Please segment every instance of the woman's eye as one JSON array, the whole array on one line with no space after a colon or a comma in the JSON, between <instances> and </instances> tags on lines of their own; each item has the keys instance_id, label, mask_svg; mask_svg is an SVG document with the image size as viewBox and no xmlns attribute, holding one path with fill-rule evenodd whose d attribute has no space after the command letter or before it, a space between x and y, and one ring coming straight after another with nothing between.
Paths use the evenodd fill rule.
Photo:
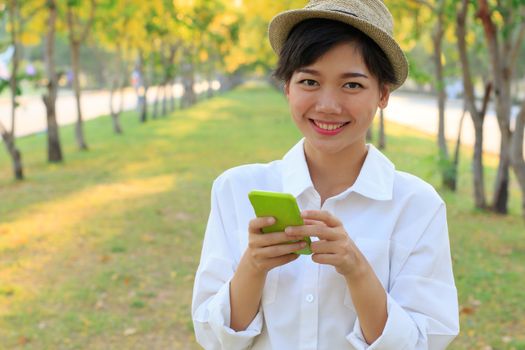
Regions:
<instances>
[{"instance_id":1,"label":"woman's eye","mask_svg":"<svg viewBox=\"0 0 525 350\"><path fill-rule=\"evenodd\" d=\"M349 82L344 85L344 87L351 89L357 89L362 87L362 85L358 83L353 82Z\"/></svg>"},{"instance_id":2,"label":"woman's eye","mask_svg":"<svg viewBox=\"0 0 525 350\"><path fill-rule=\"evenodd\" d=\"M310 87L317 86L318 83L314 80L308 79L304 79L299 82L299 84L305 85Z\"/></svg>"}]
</instances>

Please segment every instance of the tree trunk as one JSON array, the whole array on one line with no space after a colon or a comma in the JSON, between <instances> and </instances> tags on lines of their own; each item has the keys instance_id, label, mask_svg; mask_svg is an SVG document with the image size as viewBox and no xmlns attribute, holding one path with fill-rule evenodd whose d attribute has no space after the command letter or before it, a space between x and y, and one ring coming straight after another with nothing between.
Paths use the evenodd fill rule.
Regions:
<instances>
[{"instance_id":1,"label":"tree trunk","mask_svg":"<svg viewBox=\"0 0 525 350\"><path fill-rule=\"evenodd\" d=\"M81 98L80 75L79 59L80 44L76 42L71 42L71 57L73 76L73 86L76 103L77 117L77 122L75 126L75 133L77 145L80 150L86 150L88 149L87 145L85 141L83 127L83 120L81 104Z\"/></svg>"},{"instance_id":2,"label":"tree trunk","mask_svg":"<svg viewBox=\"0 0 525 350\"><path fill-rule=\"evenodd\" d=\"M169 98L169 108L171 112L175 111L176 107L175 94L174 87L175 83L175 79L174 78L170 80L168 84Z\"/></svg>"},{"instance_id":3,"label":"tree trunk","mask_svg":"<svg viewBox=\"0 0 525 350\"><path fill-rule=\"evenodd\" d=\"M17 2L8 2L9 19L11 28L11 45L13 45L14 50L12 58L11 73L9 84L11 95L11 132L7 131L4 126L0 122L0 134L3 140L7 150L12 160L13 170L15 179L20 180L24 178L20 151L15 146L15 124L17 101L16 101L18 86L18 82L17 78L19 63L19 51L18 34L17 18L19 18L19 10Z\"/></svg>"},{"instance_id":4,"label":"tree trunk","mask_svg":"<svg viewBox=\"0 0 525 350\"><path fill-rule=\"evenodd\" d=\"M465 103L470 115L475 128L475 140L472 166L473 176L473 187L475 207L479 209L486 209L487 206L485 193L484 182L483 151L483 126L485 117L486 107L490 95L492 84L487 84L485 90L485 100L483 111L478 111L475 100L474 89L467 51L466 34L466 21L468 10L468 0L462 0L462 4L456 20L457 24L456 30L458 49L460 56L460 61L462 68Z\"/></svg>"},{"instance_id":5,"label":"tree trunk","mask_svg":"<svg viewBox=\"0 0 525 350\"><path fill-rule=\"evenodd\" d=\"M522 215L525 220L525 161L524 157L523 152L525 121L525 98L522 103L521 109L517 117L514 133L511 146L511 163L522 193Z\"/></svg>"},{"instance_id":6,"label":"tree trunk","mask_svg":"<svg viewBox=\"0 0 525 350\"><path fill-rule=\"evenodd\" d=\"M510 128L511 96L510 95L510 80L506 77L502 77L501 82L500 89L496 88L496 111L498 119L498 124L501 132L500 153L500 157L496 179L494 187L494 192L492 208L496 212L502 214L507 214L508 210L509 184L510 150L512 135Z\"/></svg>"},{"instance_id":7,"label":"tree trunk","mask_svg":"<svg viewBox=\"0 0 525 350\"><path fill-rule=\"evenodd\" d=\"M46 74L48 82L47 87L47 93L43 95L43 101L46 109L47 131L47 150L49 162L62 162L63 158L59 134L59 129L56 117L56 103L58 91L58 78L56 73L55 56L55 38L56 30L57 8L55 0L47 0L47 7L49 15L45 40L44 57Z\"/></svg>"},{"instance_id":8,"label":"tree trunk","mask_svg":"<svg viewBox=\"0 0 525 350\"><path fill-rule=\"evenodd\" d=\"M11 28L10 32L11 36L11 44L14 49L12 57L11 72L9 80L10 95L11 109L11 134L14 139L15 135L15 130L16 122L15 124L16 115L18 88L18 83L19 53L20 46L19 45L18 31L19 29L17 25L17 18L19 18L19 10L18 5L16 1L12 1L8 3L9 19L10 24Z\"/></svg>"},{"instance_id":9,"label":"tree trunk","mask_svg":"<svg viewBox=\"0 0 525 350\"><path fill-rule=\"evenodd\" d=\"M120 122L120 115L123 109L123 84L124 86L122 75L125 75L125 72L120 44L117 44L117 52L116 63L113 70L111 79L109 99L109 103L110 113L112 120L112 124L114 133L118 135L122 135L122 128ZM115 108L116 95L120 92L120 96L119 109Z\"/></svg>"},{"instance_id":10,"label":"tree trunk","mask_svg":"<svg viewBox=\"0 0 525 350\"><path fill-rule=\"evenodd\" d=\"M183 78L182 82L183 86L183 95L181 101L181 108L186 108L191 106L195 104L197 100L195 92L193 88L194 86L194 68L192 62L187 62L183 64Z\"/></svg>"},{"instance_id":11,"label":"tree trunk","mask_svg":"<svg viewBox=\"0 0 525 350\"><path fill-rule=\"evenodd\" d=\"M501 54L501 49L498 37L498 32L492 18L492 13L487 0L478 0L478 11L477 16L482 22L489 55L494 83L496 111L499 126L501 134L500 153L500 159L494 189L492 208L495 212L503 214L507 213L509 178L510 152L510 147L511 135L509 122L510 116L511 96L510 92L512 76L512 67L508 66L508 57ZM512 35L506 35L503 47L507 48Z\"/></svg>"},{"instance_id":12,"label":"tree trunk","mask_svg":"<svg viewBox=\"0 0 525 350\"><path fill-rule=\"evenodd\" d=\"M168 81L164 81L163 85L163 89L162 108L162 114L163 116L167 116L168 112L167 108L168 90Z\"/></svg>"},{"instance_id":13,"label":"tree trunk","mask_svg":"<svg viewBox=\"0 0 525 350\"><path fill-rule=\"evenodd\" d=\"M379 133L378 148L382 150L386 148L385 126L384 117L384 110L382 109L380 109L379 128Z\"/></svg>"},{"instance_id":14,"label":"tree trunk","mask_svg":"<svg viewBox=\"0 0 525 350\"><path fill-rule=\"evenodd\" d=\"M502 139L500 145L500 156L498 168L494 188L494 192L492 205L492 209L497 213L503 214L507 214L508 210L507 206L508 200L509 177L510 155L510 147L509 140L502 135Z\"/></svg>"},{"instance_id":15,"label":"tree trunk","mask_svg":"<svg viewBox=\"0 0 525 350\"><path fill-rule=\"evenodd\" d=\"M451 185L450 189L455 192L457 189L458 175L458 171L460 156L461 138L463 126L463 124L466 114L467 110L465 105L460 121L458 129L458 133L455 148L453 163L452 169L453 173L453 182L449 185Z\"/></svg>"},{"instance_id":16,"label":"tree trunk","mask_svg":"<svg viewBox=\"0 0 525 350\"><path fill-rule=\"evenodd\" d=\"M4 144L10 156L12 161L13 173L16 180L23 180L24 178L22 160L21 154L16 147L15 142L15 138L13 134L8 132L0 122L0 134L4 142Z\"/></svg>"},{"instance_id":17,"label":"tree trunk","mask_svg":"<svg viewBox=\"0 0 525 350\"><path fill-rule=\"evenodd\" d=\"M147 122L148 116L148 109L147 94L148 90L146 86L144 86L143 93L144 94L140 96L141 101L140 116L140 122L143 123Z\"/></svg>"},{"instance_id":18,"label":"tree trunk","mask_svg":"<svg viewBox=\"0 0 525 350\"><path fill-rule=\"evenodd\" d=\"M156 88L154 105L153 108L153 119L156 119L158 116L159 107L160 99L161 92L162 86L161 84L158 84Z\"/></svg>"},{"instance_id":19,"label":"tree trunk","mask_svg":"<svg viewBox=\"0 0 525 350\"><path fill-rule=\"evenodd\" d=\"M433 36L434 54L434 61L436 76L435 88L438 95L438 144L440 150L440 154L447 160L449 159L448 149L447 147L445 131L445 109L446 99L444 75L444 69L442 59L443 23L443 15L442 13L438 15L438 22Z\"/></svg>"},{"instance_id":20,"label":"tree trunk","mask_svg":"<svg viewBox=\"0 0 525 350\"><path fill-rule=\"evenodd\" d=\"M147 98L148 87L146 81L144 65L144 60L142 52L140 52L138 62L139 81L137 89L138 102L139 106L139 119L141 123L147 122L148 107Z\"/></svg>"},{"instance_id":21,"label":"tree trunk","mask_svg":"<svg viewBox=\"0 0 525 350\"><path fill-rule=\"evenodd\" d=\"M454 166L450 160L447 145L445 131L445 109L446 99L444 75L444 70L442 58L442 44L444 32L443 29L443 4L440 4L437 22L432 38L434 49L434 61L436 78L435 87L438 97L438 140L439 158L442 180L442 184L444 187L454 191L456 182L455 175Z\"/></svg>"},{"instance_id":22,"label":"tree trunk","mask_svg":"<svg viewBox=\"0 0 525 350\"><path fill-rule=\"evenodd\" d=\"M115 109L114 104L115 97L117 90L118 82L116 81L116 77L114 77L110 88L109 101L110 113L112 120L113 129L115 134L122 134L122 129L120 123L119 116L119 112Z\"/></svg>"},{"instance_id":23,"label":"tree trunk","mask_svg":"<svg viewBox=\"0 0 525 350\"><path fill-rule=\"evenodd\" d=\"M214 96L214 93L212 85L212 72L211 70L212 69L208 70L207 78L208 84L207 94L207 98L210 99Z\"/></svg>"},{"instance_id":24,"label":"tree trunk","mask_svg":"<svg viewBox=\"0 0 525 350\"><path fill-rule=\"evenodd\" d=\"M94 19L96 4L96 0L90 0L91 7L87 23L84 25L83 29L79 35L75 32L75 28L78 27L78 23L75 23L75 16L73 12L74 2L67 2L67 18L68 34L70 46L71 61L73 76L73 87L76 100L77 118L77 122L75 128L75 132L77 145L80 150L87 150L88 148L84 138L82 113L81 106L80 68L80 47L81 43L85 42L90 29L93 23Z\"/></svg>"}]
</instances>

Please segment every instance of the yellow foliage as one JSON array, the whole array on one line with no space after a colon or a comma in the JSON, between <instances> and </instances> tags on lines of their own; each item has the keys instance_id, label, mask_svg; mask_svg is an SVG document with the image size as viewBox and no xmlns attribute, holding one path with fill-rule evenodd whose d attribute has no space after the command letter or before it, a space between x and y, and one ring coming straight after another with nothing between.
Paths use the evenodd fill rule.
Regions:
<instances>
[{"instance_id":1,"label":"yellow foliage","mask_svg":"<svg viewBox=\"0 0 525 350\"><path fill-rule=\"evenodd\" d=\"M204 62L208 60L209 56L208 52L205 50L200 50L199 54L199 58L201 62Z\"/></svg>"},{"instance_id":2,"label":"yellow foliage","mask_svg":"<svg viewBox=\"0 0 525 350\"><path fill-rule=\"evenodd\" d=\"M21 34L19 38L22 45L29 46L37 45L40 43L41 37L41 36L36 33L29 32L25 32Z\"/></svg>"}]
</instances>

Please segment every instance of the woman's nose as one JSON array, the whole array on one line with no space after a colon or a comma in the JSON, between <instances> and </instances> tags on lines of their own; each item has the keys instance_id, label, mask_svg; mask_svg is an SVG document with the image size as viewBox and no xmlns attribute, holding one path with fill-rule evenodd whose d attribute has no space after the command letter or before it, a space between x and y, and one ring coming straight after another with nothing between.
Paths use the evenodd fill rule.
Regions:
<instances>
[{"instance_id":1,"label":"woman's nose","mask_svg":"<svg viewBox=\"0 0 525 350\"><path fill-rule=\"evenodd\" d=\"M317 101L315 110L319 113L332 114L339 114L342 112L342 108L340 104L334 94L328 91L322 92L319 96Z\"/></svg>"}]
</instances>

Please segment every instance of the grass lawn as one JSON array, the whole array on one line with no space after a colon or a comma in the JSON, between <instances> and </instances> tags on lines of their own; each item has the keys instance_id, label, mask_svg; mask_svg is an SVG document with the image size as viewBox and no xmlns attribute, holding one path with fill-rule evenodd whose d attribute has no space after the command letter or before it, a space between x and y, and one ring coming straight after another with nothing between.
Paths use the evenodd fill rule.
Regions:
<instances>
[{"instance_id":1,"label":"grass lawn","mask_svg":"<svg viewBox=\"0 0 525 350\"><path fill-rule=\"evenodd\" d=\"M124 136L114 136L111 131L111 120L106 117L87 122L85 126L89 152L76 152L72 127L61 128L66 162L60 165L46 164L46 137L42 134L23 138L17 143L23 155L27 179L22 182L13 182L9 158L3 148L0 154L0 349L199 349L194 340L190 312L192 286L209 209L209 193L213 179L226 169L243 163L266 162L281 157L300 137L289 117L285 100L280 94L265 87L251 86L200 103L193 108L140 125L134 113L123 115ZM388 122L387 154L400 169L416 174L437 187L447 204L456 282L459 290L462 332L450 349L525 349L525 292L523 285L525 274L525 226L519 211L519 190L514 180L511 187L510 215L504 217L473 210L469 149L463 150L458 194L439 189L440 180L435 161L434 138ZM487 184L492 184L496 159L487 155Z\"/></svg>"}]
</instances>

